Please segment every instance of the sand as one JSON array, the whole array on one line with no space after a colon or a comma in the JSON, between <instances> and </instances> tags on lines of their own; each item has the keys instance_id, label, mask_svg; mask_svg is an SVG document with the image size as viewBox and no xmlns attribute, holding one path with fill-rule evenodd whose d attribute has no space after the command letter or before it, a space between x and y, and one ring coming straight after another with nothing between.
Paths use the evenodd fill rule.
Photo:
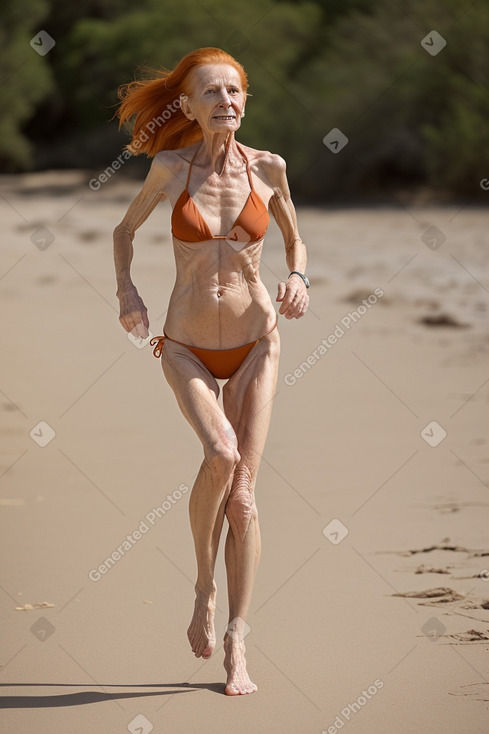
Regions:
<instances>
[{"instance_id":1,"label":"sand","mask_svg":"<svg viewBox=\"0 0 489 734\"><path fill-rule=\"evenodd\" d=\"M88 186L89 173L56 171L0 179L3 238L0 290L3 319L3 353L0 388L1 432L2 641L0 663L4 730L26 733L225 732L389 734L487 732L489 703L489 457L488 453L489 271L486 210L465 204L442 206L400 203L364 208L298 208L300 232L309 249L311 310L303 320L279 323L282 342L280 374L271 427L256 489L263 546L246 636L248 667L259 692L239 699L225 697L221 645L208 662L193 658L185 635L193 607L195 562L187 511L188 493L202 456L199 443L181 415L151 350L131 343L119 323L112 259L112 231L141 185L115 176L95 191ZM174 275L167 204L160 204L136 236L133 278L148 307L152 334L160 334ZM274 297L278 280L287 275L280 232L272 223L263 253L262 278ZM223 640L227 607L222 546L216 576L218 591L217 634ZM103 573L97 570L115 552L117 560Z\"/></svg>"}]
</instances>

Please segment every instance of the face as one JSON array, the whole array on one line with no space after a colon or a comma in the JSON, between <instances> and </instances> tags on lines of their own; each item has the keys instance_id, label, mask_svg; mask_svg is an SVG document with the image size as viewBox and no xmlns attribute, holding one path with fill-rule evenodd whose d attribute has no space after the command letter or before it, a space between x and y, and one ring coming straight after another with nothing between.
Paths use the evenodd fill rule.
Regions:
<instances>
[{"instance_id":1,"label":"face","mask_svg":"<svg viewBox=\"0 0 489 734\"><path fill-rule=\"evenodd\" d=\"M242 88L239 72L233 66L226 64L204 64L192 70L189 75L190 94L186 97L182 94L181 101L181 109L191 121L195 118L204 131L228 133L237 130L240 126L246 100L246 94Z\"/></svg>"}]
</instances>

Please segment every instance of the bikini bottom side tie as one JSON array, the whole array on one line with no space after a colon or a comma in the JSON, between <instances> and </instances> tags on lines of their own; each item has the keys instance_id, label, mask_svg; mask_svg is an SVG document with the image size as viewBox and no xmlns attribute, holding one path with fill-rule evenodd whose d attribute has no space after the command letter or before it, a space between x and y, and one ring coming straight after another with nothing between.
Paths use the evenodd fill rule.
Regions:
<instances>
[{"instance_id":1,"label":"bikini bottom side tie","mask_svg":"<svg viewBox=\"0 0 489 734\"><path fill-rule=\"evenodd\" d=\"M153 353L156 358L161 357L165 338L187 348L196 356L215 378L220 379L229 379L239 368L249 353L260 340L269 334L277 327L278 317L275 325L267 332L256 340L247 344L237 347L229 349L206 349L192 346L176 340L169 337L165 334L161 336L155 336L150 341L151 346L155 345Z\"/></svg>"}]
</instances>

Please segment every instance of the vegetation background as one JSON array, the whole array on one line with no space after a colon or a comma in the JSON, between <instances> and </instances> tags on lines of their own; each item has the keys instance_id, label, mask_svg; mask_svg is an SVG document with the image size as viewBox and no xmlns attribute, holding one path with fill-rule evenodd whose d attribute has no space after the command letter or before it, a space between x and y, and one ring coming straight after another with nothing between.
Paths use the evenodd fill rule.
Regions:
<instances>
[{"instance_id":1,"label":"vegetation background","mask_svg":"<svg viewBox=\"0 0 489 734\"><path fill-rule=\"evenodd\" d=\"M129 140L127 131L118 131L114 116L118 86L133 79L143 66L172 68L187 52L201 46L220 46L242 62L249 76L251 97L239 139L251 146L280 153L286 160L295 199L325 203L340 197L362 198L411 195L422 190L443 200L461 198L481 201L488 196L480 181L489 176L489 0L207 0L83 0L75 4L64 0L6 0L1 8L0 166L3 173L76 167L100 172L117 157ZM350 142L335 156L322 141L332 128L339 128ZM30 40L43 29L56 41L53 50L41 57L30 45ZM420 43L434 29L445 39L447 45L432 57ZM123 174L144 176L150 164L144 155L125 164Z\"/></svg>"}]
</instances>

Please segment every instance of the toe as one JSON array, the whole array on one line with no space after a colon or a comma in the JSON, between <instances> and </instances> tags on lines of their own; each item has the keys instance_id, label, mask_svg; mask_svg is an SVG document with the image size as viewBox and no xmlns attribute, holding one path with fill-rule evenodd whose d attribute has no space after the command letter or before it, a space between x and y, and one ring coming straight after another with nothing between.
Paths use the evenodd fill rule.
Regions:
<instances>
[{"instance_id":1,"label":"toe","mask_svg":"<svg viewBox=\"0 0 489 734\"><path fill-rule=\"evenodd\" d=\"M234 696L239 695L240 692L237 688L236 684L232 683L229 684L225 686L225 694L230 696Z\"/></svg>"}]
</instances>

